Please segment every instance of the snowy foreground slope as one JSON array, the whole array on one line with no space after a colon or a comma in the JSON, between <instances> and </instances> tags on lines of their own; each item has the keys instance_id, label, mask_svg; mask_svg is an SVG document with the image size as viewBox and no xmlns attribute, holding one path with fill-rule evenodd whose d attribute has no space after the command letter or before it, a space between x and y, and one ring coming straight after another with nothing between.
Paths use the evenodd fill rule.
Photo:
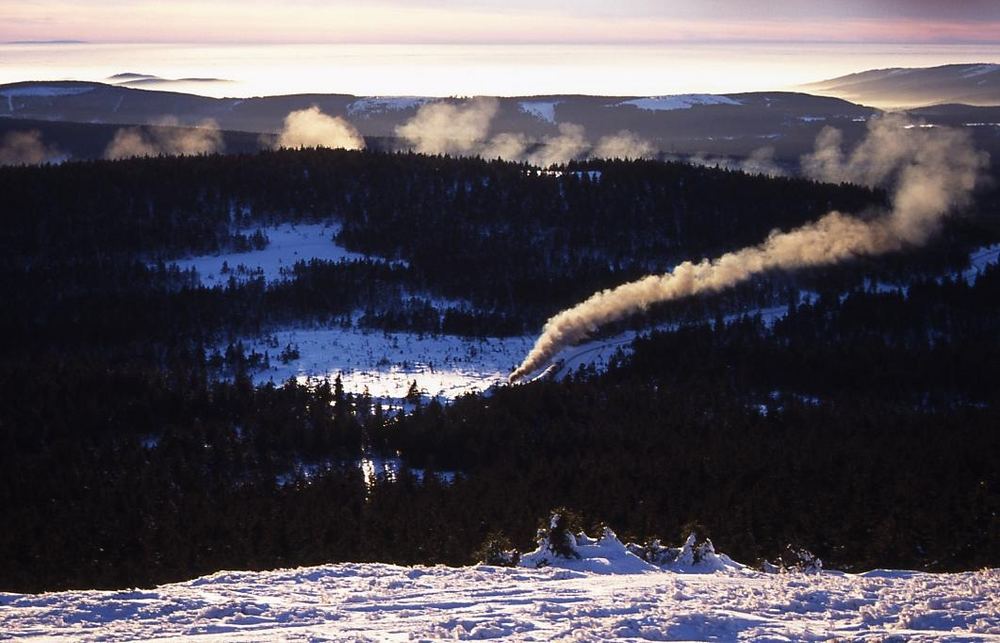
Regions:
<instances>
[{"instance_id":1,"label":"snowy foreground slope","mask_svg":"<svg viewBox=\"0 0 1000 643\"><path fill-rule=\"evenodd\" d=\"M25 640L124 640L175 639L214 641L382 641L478 639L531 640L738 640L796 641L811 640L925 640L958 641L1000 640L1000 569L947 575L885 570L855 576L835 572L766 574L731 565L704 574L657 570L632 555L633 560L596 557L538 569L478 566L469 568L403 567L379 564L344 564L266 572L222 572L192 581L146 590L110 592L68 592L37 595L0 594L0 636Z\"/></svg>"}]
</instances>

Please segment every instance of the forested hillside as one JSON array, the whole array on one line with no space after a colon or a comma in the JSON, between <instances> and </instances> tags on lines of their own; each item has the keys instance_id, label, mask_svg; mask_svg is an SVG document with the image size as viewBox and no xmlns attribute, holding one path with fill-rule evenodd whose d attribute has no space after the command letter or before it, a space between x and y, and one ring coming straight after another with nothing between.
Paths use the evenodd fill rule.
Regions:
<instances>
[{"instance_id":1,"label":"forested hillside","mask_svg":"<svg viewBox=\"0 0 1000 643\"><path fill-rule=\"evenodd\" d=\"M996 193L985 193L930 246L917 251L793 274L770 274L726 293L659 306L626 325L674 324L637 342L604 372L582 370L563 380L500 388L445 404L413 398L404 413L370 396L345 393L341 382L255 386L249 377L259 357L245 353L240 338L292 324L481 336L534 334L548 316L601 288L759 241L775 228L790 229L834 209L862 213L885 205L886 195L866 189L648 161L587 162L546 174L522 164L404 154L303 150L240 155L68 163L59 166L0 168L0 476L0 591L145 585L227 568L251 569L335 561L467 564L489 534L501 528L520 547L530 543L538 518L558 504L578 509L589 522L608 521L632 540L675 536L692 523L741 561L776 555L790 543L813 550L836 568L895 566L958 570L1000 564L999 379L1000 268L963 276L971 249L997 242ZM187 255L266 246L269 224L335 221L338 242L366 259L299 263L280 282L247 275L212 288L171 262ZM406 466L374 483L358 461L398 456ZM772 324L739 312L783 305L788 314Z\"/></svg>"}]
</instances>

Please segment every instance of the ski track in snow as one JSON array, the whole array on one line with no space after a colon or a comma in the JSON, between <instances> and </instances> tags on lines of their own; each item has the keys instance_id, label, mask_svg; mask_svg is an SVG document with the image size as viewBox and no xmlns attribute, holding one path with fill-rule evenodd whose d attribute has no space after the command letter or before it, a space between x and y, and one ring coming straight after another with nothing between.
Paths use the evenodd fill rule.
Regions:
<instances>
[{"instance_id":1,"label":"ski track in snow","mask_svg":"<svg viewBox=\"0 0 1000 643\"><path fill-rule=\"evenodd\" d=\"M828 571L820 574L765 574L744 569L711 573L648 572L600 574L550 567L539 569L479 567L402 567L380 564L339 564L307 568L261 572L221 572L191 581L146 590L61 592L37 595L0 594L0 636L26 640L118 641L180 639L202 641L379 641L491 639L534 641L741 640L796 641L814 640L971 641L1000 640L1000 569L947 575L883 570L857 576Z\"/></svg>"}]
</instances>

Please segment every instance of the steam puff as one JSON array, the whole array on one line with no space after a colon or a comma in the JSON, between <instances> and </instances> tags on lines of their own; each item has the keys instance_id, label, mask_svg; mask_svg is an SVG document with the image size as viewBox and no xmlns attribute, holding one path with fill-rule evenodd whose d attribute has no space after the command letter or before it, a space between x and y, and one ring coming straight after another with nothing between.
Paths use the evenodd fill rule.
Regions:
<instances>
[{"instance_id":1,"label":"steam puff","mask_svg":"<svg viewBox=\"0 0 1000 643\"><path fill-rule=\"evenodd\" d=\"M490 142L484 147L481 153L481 157L491 159L520 160L524 159L530 143L524 134L516 133L501 133L492 138Z\"/></svg>"},{"instance_id":2,"label":"steam puff","mask_svg":"<svg viewBox=\"0 0 1000 643\"><path fill-rule=\"evenodd\" d=\"M774 147L767 146L753 150L749 156L744 159L736 159L728 157L707 156L700 153L690 157L676 159L682 162L694 165L727 169L740 171L750 174L759 174L774 177L785 176L785 172L774 160Z\"/></svg>"},{"instance_id":3,"label":"steam puff","mask_svg":"<svg viewBox=\"0 0 1000 643\"><path fill-rule=\"evenodd\" d=\"M176 117L165 117L155 123L153 128L132 127L119 129L105 151L104 158L111 159L164 155L188 155L209 154L224 151L224 143L218 125L214 120L206 119L194 127L181 127Z\"/></svg>"},{"instance_id":4,"label":"steam puff","mask_svg":"<svg viewBox=\"0 0 1000 643\"><path fill-rule=\"evenodd\" d=\"M0 142L0 166L11 165L33 165L64 160L66 156L61 154L56 148L47 146L43 143L40 132L36 130L16 131L8 132Z\"/></svg>"},{"instance_id":5,"label":"steam puff","mask_svg":"<svg viewBox=\"0 0 1000 643\"><path fill-rule=\"evenodd\" d=\"M547 167L551 165L565 163L583 154L589 147L585 137L585 131L582 126L570 123L560 123L558 126L559 136L545 137L542 145L527 158L528 162L541 167Z\"/></svg>"},{"instance_id":6,"label":"steam puff","mask_svg":"<svg viewBox=\"0 0 1000 643\"><path fill-rule=\"evenodd\" d=\"M343 118L326 115L315 105L307 109L294 111L286 116L283 129L276 142L277 147L295 148L306 147L322 147L355 150L363 149L365 145L364 139L354 127Z\"/></svg>"},{"instance_id":7,"label":"steam puff","mask_svg":"<svg viewBox=\"0 0 1000 643\"><path fill-rule=\"evenodd\" d=\"M772 232L762 244L696 263L684 262L665 275L651 275L616 288L598 292L585 301L550 318L524 362L509 376L512 382L539 369L565 347L583 339L603 325L642 311L652 304L730 287L764 271L826 265L860 256L880 254L924 243L940 226L948 211L967 203L978 177L988 158L976 151L965 131L916 128L900 116L889 116L869 122L869 133L848 157L842 151L840 134L828 128L818 137L815 151L801 161L808 175L825 180L849 180L868 185L894 186L892 210L871 221L834 211L813 222L790 232Z\"/></svg>"},{"instance_id":8,"label":"steam puff","mask_svg":"<svg viewBox=\"0 0 1000 643\"><path fill-rule=\"evenodd\" d=\"M586 156L606 158L645 158L653 155L654 149L651 143L626 130L600 139L595 148L588 142L583 126L571 123L559 123L557 135L544 137L541 141L531 141L522 133L500 133L487 140L492 122L499 110L499 102L494 98L476 98L464 104L441 102L423 104L413 118L395 129L397 135L405 139L415 151L428 154L449 154L475 156L528 162L543 168Z\"/></svg>"},{"instance_id":9,"label":"steam puff","mask_svg":"<svg viewBox=\"0 0 1000 643\"><path fill-rule=\"evenodd\" d=\"M415 151L427 154L476 154L480 152L489 130L491 122L498 109L498 100L491 98L476 98L462 106L444 102L430 103L421 106L416 115L405 123L395 128L396 134L410 143Z\"/></svg>"},{"instance_id":10,"label":"steam puff","mask_svg":"<svg viewBox=\"0 0 1000 643\"><path fill-rule=\"evenodd\" d=\"M594 158L619 159L640 159L653 157L655 151L653 145L648 141L627 130L623 130L614 135L602 137L589 155Z\"/></svg>"}]
</instances>

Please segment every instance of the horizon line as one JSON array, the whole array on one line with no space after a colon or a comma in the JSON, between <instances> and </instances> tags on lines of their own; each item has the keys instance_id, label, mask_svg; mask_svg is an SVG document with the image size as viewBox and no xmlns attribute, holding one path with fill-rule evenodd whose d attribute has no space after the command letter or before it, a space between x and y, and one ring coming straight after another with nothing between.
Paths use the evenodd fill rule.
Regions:
<instances>
[{"instance_id":1,"label":"horizon line","mask_svg":"<svg viewBox=\"0 0 1000 643\"><path fill-rule=\"evenodd\" d=\"M193 40L177 39L127 40L90 40L66 38L0 41L0 45L132 45L265 46L496 46L634 46L639 47L693 45L833 45L913 46L1000 46L1000 40L969 40L947 39L921 40L814 39L728 38L617 40L567 40L563 41L541 40L457 40L453 39L399 40L348 40L334 41L312 40Z\"/></svg>"}]
</instances>

